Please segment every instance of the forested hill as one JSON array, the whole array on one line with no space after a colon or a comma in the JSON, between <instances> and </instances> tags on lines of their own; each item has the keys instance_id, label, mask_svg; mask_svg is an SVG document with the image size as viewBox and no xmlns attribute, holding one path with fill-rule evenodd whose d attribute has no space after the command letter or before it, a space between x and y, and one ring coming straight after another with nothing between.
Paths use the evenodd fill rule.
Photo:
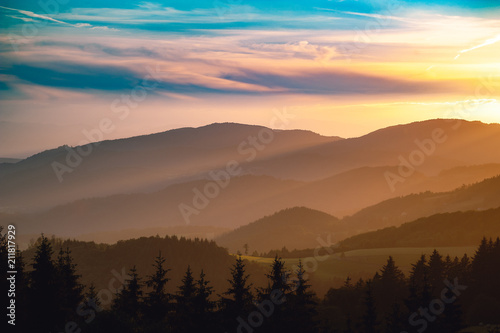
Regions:
<instances>
[{"instance_id":1,"label":"forested hill","mask_svg":"<svg viewBox=\"0 0 500 333\"><path fill-rule=\"evenodd\" d=\"M476 244L484 237L500 237L500 208L481 211L474 211L447 213L433 215L429 217L421 218L412 222L405 223L399 227L390 227L383 229L354 236L340 242L340 248L345 250L394 247L425 247L429 246L433 247L452 246L470 246Z\"/></svg>"},{"instance_id":2,"label":"forested hill","mask_svg":"<svg viewBox=\"0 0 500 333\"><path fill-rule=\"evenodd\" d=\"M153 264L160 251L166 259L165 267L172 270L168 272L169 281L166 287L169 292L174 292L181 282L182 277L185 273L189 264L195 276L203 269L215 291L220 292L228 288L227 280L230 276L229 268L234 264L234 257L228 253L226 249L221 248L211 241L197 239L191 240L174 236L161 237L157 236L121 241L111 245L80 241L52 239L51 241L54 252L53 259L55 260L60 249L69 249L76 265L77 273L82 276L80 282L87 286L94 282L97 290L109 289L110 283L118 288L121 279L124 274L128 274L130 269L135 265L139 276L144 278L154 272ZM265 278L265 270L257 264L248 263L248 271L259 285ZM27 269L31 268L31 263L37 246L33 246L23 252Z\"/></svg>"}]
</instances>

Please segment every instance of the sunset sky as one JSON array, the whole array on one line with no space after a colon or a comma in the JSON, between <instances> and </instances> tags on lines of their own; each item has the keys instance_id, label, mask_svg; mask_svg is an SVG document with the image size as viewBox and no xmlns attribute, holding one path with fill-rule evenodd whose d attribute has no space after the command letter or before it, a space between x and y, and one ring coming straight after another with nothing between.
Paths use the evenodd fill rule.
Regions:
<instances>
[{"instance_id":1,"label":"sunset sky","mask_svg":"<svg viewBox=\"0 0 500 333\"><path fill-rule=\"evenodd\" d=\"M57 0L35 1L0 1L0 157L25 157L38 151L66 144L76 145L86 139L82 131L98 128L103 119L110 119L113 129L103 134L103 140L157 132L179 127L204 125L216 122L235 122L270 126L275 112L284 110L294 116L286 127L306 129L325 135L355 137L386 126L433 118L461 118L486 122L500 122L500 5L498 0L454 1L374 1L362 0L256 1L242 0L141 2L137 1Z\"/></svg>"}]
</instances>

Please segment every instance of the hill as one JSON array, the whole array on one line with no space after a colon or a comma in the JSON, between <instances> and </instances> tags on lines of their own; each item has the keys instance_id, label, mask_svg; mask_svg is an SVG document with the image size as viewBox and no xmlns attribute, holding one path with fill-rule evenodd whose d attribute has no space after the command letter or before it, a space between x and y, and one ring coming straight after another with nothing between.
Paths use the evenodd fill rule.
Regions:
<instances>
[{"instance_id":1,"label":"hill","mask_svg":"<svg viewBox=\"0 0 500 333\"><path fill-rule=\"evenodd\" d=\"M343 220L348 223L350 235L410 221L420 217L446 211L496 207L500 202L492 187L484 196L493 198L489 206L476 201L479 193L472 193L454 204L454 195L445 200L449 205L441 205L446 194L425 193L408 197L410 193L447 191L500 173L499 155L495 151L485 153L480 159L465 139L483 142L486 134L494 143L500 126L461 121L459 129L454 129L455 123L443 119L386 128L356 139L327 138L307 131L272 131L264 127L233 124L215 124L199 128L187 128L146 136L102 142L92 146L93 151L60 184L50 166L54 161L65 162L69 147L43 152L15 164L0 164L0 193L1 211L11 213L0 216L0 222L18 224L20 234L31 235L42 232L67 237L79 237L85 234L116 232L126 229L163 228L169 226L192 225L236 228L289 207L304 206L340 217L359 212ZM397 175L401 169L397 165L400 158L409 156L420 146L415 142L425 142L438 129L446 131L448 139L438 145L419 167L392 191L385 176L389 172ZM237 147L251 136L258 136L260 132L273 133L274 140L258 152L254 160L246 161L248 154L240 154ZM222 173L232 159L243 162L227 183ZM46 207L50 204L63 203L50 209L32 211L33 207ZM208 185L214 192L201 198L197 193L204 192ZM460 159L448 158L453 150ZM395 201L379 203L387 198ZM146 232L135 236L151 235ZM328 177L317 180L322 174ZM84 196L89 198L72 200Z\"/></svg>"},{"instance_id":2,"label":"hill","mask_svg":"<svg viewBox=\"0 0 500 333\"><path fill-rule=\"evenodd\" d=\"M249 175L232 178L227 187L223 188L216 197L207 199L205 208L183 214L179 207L183 204L193 208L194 189L203 190L208 182L202 180L172 185L161 191L150 193L121 195L81 200L56 207L45 212L26 214L0 214L0 223L17 225L21 235L28 239L42 232L60 236L89 240L83 235L93 234L94 239L109 242L119 237L110 237L110 233L124 233L128 239L127 229L136 229L135 237L155 235L146 229L193 225L199 226L199 231L192 227L190 232L209 237L204 229L209 226L231 229L248 224L262 217L290 207L304 206L330 214L352 210L362 204L369 204L377 197L384 198L385 180L381 176L383 168L367 168L362 170L354 170L319 182L307 183L290 180L281 180L266 176L255 176ZM442 212L500 207L500 177L494 177L473 185L461 187L453 191L440 193L426 192L390 199L366 208L351 216L344 217L338 227L328 229L332 234L333 241L339 241L348 236L389 226L397 226L412 220ZM448 186L461 183L462 179L470 179L464 175L483 175L496 172L497 165L459 168L443 172L443 176L431 177L416 177L412 188ZM283 229L283 234L289 233L288 229Z\"/></svg>"},{"instance_id":3,"label":"hill","mask_svg":"<svg viewBox=\"0 0 500 333\"><path fill-rule=\"evenodd\" d=\"M427 192L400 197L387 200L373 206L368 207L349 217L344 218L343 222L349 224L350 228L358 232L378 229L390 226L398 226L406 222L412 221L422 217L430 216L435 214L449 212L473 210L483 210L500 207L500 176L496 176L471 185L461 187L452 191L437 193Z\"/></svg>"},{"instance_id":4,"label":"hill","mask_svg":"<svg viewBox=\"0 0 500 333\"><path fill-rule=\"evenodd\" d=\"M286 209L269 216L264 217L254 222L218 237L215 240L218 245L228 248L232 252L240 251L241 253L245 253L244 245L247 244L249 253L256 251L260 253L268 251L272 249L280 249L284 247L288 249L300 249L310 247L314 247L318 245L318 238L324 238L328 236L330 230L341 227L338 219L328 214L318 211L303 207L296 207L294 208Z\"/></svg>"},{"instance_id":5,"label":"hill","mask_svg":"<svg viewBox=\"0 0 500 333\"><path fill-rule=\"evenodd\" d=\"M235 258L224 249L219 247L212 241L194 239L168 237L152 237L127 240L111 245L88 242L69 240L52 239L55 258L60 248L69 248L76 264L77 273L83 276L81 282L88 286L93 282L98 290L109 290L110 286L118 287L125 274L135 265L140 276L145 277L152 274L154 270L152 266L154 259L160 251L166 259L166 267L172 269L168 274L171 279L167 285L167 289L171 292L175 292L189 264L197 277L202 268L217 292L223 292L228 286L227 280L230 276L230 267L234 264ZM255 264L250 264L247 271L252 274L253 278L252 282L261 283L265 280L265 268ZM28 269L36 249L32 247L22 253Z\"/></svg>"},{"instance_id":6,"label":"hill","mask_svg":"<svg viewBox=\"0 0 500 333\"><path fill-rule=\"evenodd\" d=\"M391 227L350 237L340 242L339 250L368 249L376 248L425 247L443 247L472 246L479 243L483 237L492 238L500 237L500 208L481 211L470 211L438 214L416 220L412 222L406 223L398 227Z\"/></svg>"},{"instance_id":7,"label":"hill","mask_svg":"<svg viewBox=\"0 0 500 333\"><path fill-rule=\"evenodd\" d=\"M280 131L258 126L224 123L195 128L183 128L160 133L117 140L102 141L77 147L63 146L34 155L15 164L0 164L0 181L2 185L0 192L1 209L37 209L49 207L83 198L125 193L155 191L176 183L206 178L209 171L226 168L227 163L234 160L242 164L302 149L327 142L341 140L336 137L326 137L307 131L298 130ZM98 141L103 137L89 131L87 135L89 141ZM247 165L241 174L259 172L251 166Z\"/></svg>"},{"instance_id":8,"label":"hill","mask_svg":"<svg viewBox=\"0 0 500 333\"><path fill-rule=\"evenodd\" d=\"M500 153L487 148L500 146L500 125L475 122L440 120L431 120L382 129L358 138L342 139L335 137L324 137L308 131L290 130L271 130L265 127L226 123L194 128L183 128L160 133L75 147L63 146L37 154L15 164L0 164L0 195L1 209L20 210L49 207L83 198L108 196L113 194L156 191L173 184L200 179L206 179L210 171L226 168L228 161L237 161L242 167L241 174L264 175L276 178L303 181L317 181L355 169L367 167L399 167L402 158L408 160L413 153L420 151L424 160L415 168L418 173L433 176L444 170L460 166L500 163ZM100 136L95 133L87 132L90 141L99 141ZM410 181L398 184L397 188L405 187Z\"/></svg>"}]
</instances>

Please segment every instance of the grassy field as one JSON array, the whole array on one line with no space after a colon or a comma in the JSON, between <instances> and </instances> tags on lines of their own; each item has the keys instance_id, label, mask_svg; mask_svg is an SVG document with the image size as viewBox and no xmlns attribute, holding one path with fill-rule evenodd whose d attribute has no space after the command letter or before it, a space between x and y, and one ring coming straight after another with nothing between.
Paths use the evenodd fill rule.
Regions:
<instances>
[{"instance_id":1,"label":"grassy field","mask_svg":"<svg viewBox=\"0 0 500 333\"><path fill-rule=\"evenodd\" d=\"M323 261L319 258L315 259L315 257L301 258L308 271L311 279L320 282L345 280L348 276L358 279L360 277L372 277L386 262L389 256L393 257L396 263L403 272L407 275L411 269L411 265L415 263L423 253L428 256L433 252L434 248L384 248L382 249L369 249L348 251L343 254L339 253L333 254L325 257ZM444 258L449 254L453 259L456 255L460 258L466 253L470 257L474 255L477 247L444 247L436 248ZM248 256L243 256L243 258L263 265L271 265L273 258L267 258ZM285 259L287 265L290 269L297 265L299 258ZM323 249L319 254L323 256L326 252Z\"/></svg>"}]
</instances>

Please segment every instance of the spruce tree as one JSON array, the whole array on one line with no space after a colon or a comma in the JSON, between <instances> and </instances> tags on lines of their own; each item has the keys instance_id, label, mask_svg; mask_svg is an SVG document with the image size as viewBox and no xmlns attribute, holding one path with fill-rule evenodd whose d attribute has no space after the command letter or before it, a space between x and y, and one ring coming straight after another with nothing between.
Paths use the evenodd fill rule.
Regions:
<instances>
[{"instance_id":1,"label":"spruce tree","mask_svg":"<svg viewBox=\"0 0 500 333\"><path fill-rule=\"evenodd\" d=\"M132 326L139 325L142 313L141 310L142 302L141 302L143 294L142 287L141 278L139 278L135 264L130 270L128 279L126 279L124 287L116 296L113 302L112 307L113 310L118 316L121 321L130 323Z\"/></svg>"},{"instance_id":2,"label":"spruce tree","mask_svg":"<svg viewBox=\"0 0 500 333\"><path fill-rule=\"evenodd\" d=\"M365 311L362 319L363 329L363 333L375 333L379 332L378 329L378 324L376 307L373 292L373 281L370 280L366 282L365 298L364 296Z\"/></svg>"},{"instance_id":3,"label":"spruce tree","mask_svg":"<svg viewBox=\"0 0 500 333\"><path fill-rule=\"evenodd\" d=\"M28 324L29 330L43 333L58 329L64 322L64 318L60 318L59 303L59 289L56 268L52 259L53 252L52 246L47 238L42 234L33 259L32 270L29 277L30 283L28 294L29 302L28 311L30 320Z\"/></svg>"},{"instance_id":4,"label":"spruce tree","mask_svg":"<svg viewBox=\"0 0 500 333\"><path fill-rule=\"evenodd\" d=\"M292 332L297 332L312 333L317 332L316 324L314 318L317 313L316 309L317 305L315 298L316 297L315 293L310 290L311 286L308 279L307 280L304 276L306 272L302 263L300 259L298 265L296 272L296 278L294 282L293 291L290 296L289 307L293 313L292 322Z\"/></svg>"},{"instance_id":5,"label":"spruce tree","mask_svg":"<svg viewBox=\"0 0 500 333\"><path fill-rule=\"evenodd\" d=\"M429 281L431 288L431 292L434 297L438 297L439 292L443 289L444 285L443 283L444 279L445 269L445 264L441 256L437 250L434 250L431 256L430 256L428 265L429 271Z\"/></svg>"},{"instance_id":6,"label":"spruce tree","mask_svg":"<svg viewBox=\"0 0 500 333\"><path fill-rule=\"evenodd\" d=\"M196 290L194 300L194 307L195 317L197 318L196 323L197 331L214 332L216 331L215 318L214 316L215 302L211 300L211 296L213 292L213 287L210 286L205 274L203 270L202 270L199 278L196 282Z\"/></svg>"},{"instance_id":7,"label":"spruce tree","mask_svg":"<svg viewBox=\"0 0 500 333\"><path fill-rule=\"evenodd\" d=\"M166 283L170 280L167 276L167 273L171 270L165 268L165 259L160 253L155 259L153 266L155 269L154 273L147 278L146 284L151 290L147 294L144 300L145 308L145 312L148 322L155 323L160 322L164 320L169 310L170 304L169 304L171 297L166 291Z\"/></svg>"},{"instance_id":8,"label":"spruce tree","mask_svg":"<svg viewBox=\"0 0 500 333\"><path fill-rule=\"evenodd\" d=\"M251 291L251 286L248 282L249 275L245 274L245 265L241 256L238 256L234 265L230 270L232 278L227 280L230 286L223 294L221 298L221 321L223 322L224 330L228 332L235 332L239 324L237 320L237 317L246 318L251 310L253 305L252 303L253 297Z\"/></svg>"},{"instance_id":9,"label":"spruce tree","mask_svg":"<svg viewBox=\"0 0 500 333\"><path fill-rule=\"evenodd\" d=\"M175 315L174 319L175 329L176 332L194 332L196 329L196 324L193 318L195 318L195 300L197 289L190 266L189 265L182 280L182 284L179 286L176 298Z\"/></svg>"},{"instance_id":10,"label":"spruce tree","mask_svg":"<svg viewBox=\"0 0 500 333\"><path fill-rule=\"evenodd\" d=\"M259 304L267 304L269 313L264 320L261 331L264 332L292 331L290 319L292 315L288 301L292 289L289 280L291 274L285 267L285 263L277 255L271 265L271 272L265 275L268 279L268 287L260 289L259 296Z\"/></svg>"},{"instance_id":11,"label":"spruce tree","mask_svg":"<svg viewBox=\"0 0 500 333\"><path fill-rule=\"evenodd\" d=\"M58 290L59 308L62 318L64 318L65 322L77 320L76 310L83 299L83 292L84 288L82 284L79 283L80 276L76 272L76 267L71 256L71 252L68 247L64 252L61 247L59 253L57 260L56 268L58 285Z\"/></svg>"}]
</instances>

